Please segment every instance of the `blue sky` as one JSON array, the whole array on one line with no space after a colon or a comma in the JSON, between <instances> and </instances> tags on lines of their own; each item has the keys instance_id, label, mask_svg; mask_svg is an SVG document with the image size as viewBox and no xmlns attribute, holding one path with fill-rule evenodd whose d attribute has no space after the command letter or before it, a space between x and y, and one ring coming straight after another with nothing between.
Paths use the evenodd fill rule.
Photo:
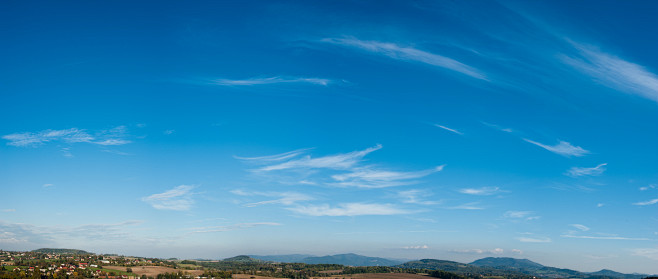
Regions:
<instances>
[{"instance_id":1,"label":"blue sky","mask_svg":"<svg viewBox=\"0 0 658 279\"><path fill-rule=\"evenodd\" d=\"M25 250L46 247L80 248L99 253L188 258L221 258L242 254L309 253L319 255L351 252L393 258L434 258L466 262L491 255L527 258L547 265L591 271L607 268L625 272L658 273L658 74L657 3L652 1L399 1L221 1L155 1L67 2L7 1L0 10L3 60L0 64L0 188L0 249Z\"/></svg>"}]
</instances>

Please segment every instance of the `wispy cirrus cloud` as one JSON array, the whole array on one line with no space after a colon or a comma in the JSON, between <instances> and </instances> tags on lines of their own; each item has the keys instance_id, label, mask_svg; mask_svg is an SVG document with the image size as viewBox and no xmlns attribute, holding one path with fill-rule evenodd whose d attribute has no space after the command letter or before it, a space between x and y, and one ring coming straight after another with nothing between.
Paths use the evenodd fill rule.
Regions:
<instances>
[{"instance_id":1,"label":"wispy cirrus cloud","mask_svg":"<svg viewBox=\"0 0 658 279\"><path fill-rule=\"evenodd\" d=\"M516 239L520 241L520 242L531 243L549 243L553 241L550 238L546 237L517 237Z\"/></svg>"},{"instance_id":2,"label":"wispy cirrus cloud","mask_svg":"<svg viewBox=\"0 0 658 279\"><path fill-rule=\"evenodd\" d=\"M621 240L642 241L647 241L652 239L646 238L636 238L630 237L610 236L598 236L584 235L580 235L564 234L566 235L561 235L561 237L568 238L588 239L605 240Z\"/></svg>"},{"instance_id":3,"label":"wispy cirrus cloud","mask_svg":"<svg viewBox=\"0 0 658 279\"><path fill-rule=\"evenodd\" d=\"M320 42L328 43L345 47L354 48L369 52L370 53L381 55L398 60L412 62L418 62L458 72L477 79L489 81L486 75L479 70L471 66L465 64L454 59L443 56L411 47L402 46L392 43L373 41L365 41L354 38L325 38Z\"/></svg>"},{"instance_id":4,"label":"wispy cirrus cloud","mask_svg":"<svg viewBox=\"0 0 658 279\"><path fill-rule=\"evenodd\" d=\"M373 188L380 188L413 184L417 182L410 180L424 177L436 172L443 170L444 164L431 169L421 171L409 172L402 172L382 170L371 167L364 167L356 169L349 173L334 175L330 176L338 182L328 184L333 186L346 187Z\"/></svg>"},{"instance_id":5,"label":"wispy cirrus cloud","mask_svg":"<svg viewBox=\"0 0 658 279\"><path fill-rule=\"evenodd\" d=\"M590 228L584 225L580 224L571 224L571 226L578 229L578 230L585 231L589 231L590 229Z\"/></svg>"},{"instance_id":6,"label":"wispy cirrus cloud","mask_svg":"<svg viewBox=\"0 0 658 279\"><path fill-rule=\"evenodd\" d=\"M463 194L476 195L492 195L497 193L501 191L499 187L482 187L480 188L466 188L460 189L457 191Z\"/></svg>"},{"instance_id":7,"label":"wispy cirrus cloud","mask_svg":"<svg viewBox=\"0 0 658 279\"><path fill-rule=\"evenodd\" d=\"M542 218L539 216L535 215L535 212L531 211L507 211L503 214L503 218L514 221L520 221L522 220L527 221L536 220Z\"/></svg>"},{"instance_id":8,"label":"wispy cirrus cloud","mask_svg":"<svg viewBox=\"0 0 658 279\"><path fill-rule=\"evenodd\" d=\"M308 195L300 193L292 192L247 192L240 190L232 190L231 193L242 196L256 196L273 197L277 197L275 199L244 204L245 207L254 207L262 205L276 204L289 205L302 201L307 201L314 200L314 198Z\"/></svg>"},{"instance_id":9,"label":"wispy cirrus cloud","mask_svg":"<svg viewBox=\"0 0 658 279\"><path fill-rule=\"evenodd\" d=\"M163 193L155 194L142 198L141 200L147 203L156 209L162 210L166 210L185 211L189 210L194 203L194 201L192 197L193 193L191 191L196 187L189 185L180 185L164 192Z\"/></svg>"},{"instance_id":10,"label":"wispy cirrus cloud","mask_svg":"<svg viewBox=\"0 0 658 279\"><path fill-rule=\"evenodd\" d=\"M637 256L645 257L654 260L658 261L658 248L639 248L635 249L632 249L632 255Z\"/></svg>"},{"instance_id":11,"label":"wispy cirrus cloud","mask_svg":"<svg viewBox=\"0 0 658 279\"><path fill-rule=\"evenodd\" d=\"M337 187L380 188L415 184L419 182L415 180L443 170L445 164L429 169L409 172L388 170L374 165L363 165L364 157L369 154L382 148L381 144L366 149L345 153L314 157L307 155L303 155L309 149L301 149L275 155L258 157L234 157L247 163L264 165L253 170L256 174L263 175L274 173L286 175L295 174L303 174L301 178L291 179L296 184L315 185L322 184ZM315 176L309 179L311 175Z\"/></svg>"},{"instance_id":12,"label":"wispy cirrus cloud","mask_svg":"<svg viewBox=\"0 0 658 279\"><path fill-rule=\"evenodd\" d=\"M653 199L648 201L640 202L633 203L633 205L645 206L650 205L658 204L658 197L657 199Z\"/></svg>"},{"instance_id":13,"label":"wispy cirrus cloud","mask_svg":"<svg viewBox=\"0 0 658 279\"><path fill-rule=\"evenodd\" d=\"M409 250L425 250L429 249L429 246L427 245L418 245L416 246L406 246L402 247L402 249Z\"/></svg>"},{"instance_id":14,"label":"wispy cirrus cloud","mask_svg":"<svg viewBox=\"0 0 658 279\"><path fill-rule=\"evenodd\" d=\"M481 254L499 255L503 254L507 251L501 248L495 248L493 249L475 249L455 250L451 250L452 253L464 254L483 255ZM510 253L517 254L522 254L521 250L515 249L510 251L512 252Z\"/></svg>"},{"instance_id":15,"label":"wispy cirrus cloud","mask_svg":"<svg viewBox=\"0 0 658 279\"><path fill-rule=\"evenodd\" d=\"M449 207L448 208L448 209L463 210L484 210L485 208L481 206L480 206L478 202L469 202L471 203L467 203L455 206Z\"/></svg>"},{"instance_id":16,"label":"wispy cirrus cloud","mask_svg":"<svg viewBox=\"0 0 658 279\"><path fill-rule=\"evenodd\" d=\"M234 158L241 160L247 161L264 162L272 162L281 161L293 158L305 153L306 151L310 150L310 148L306 148L304 149L300 149L278 154L266 156L254 157L244 157L234 156Z\"/></svg>"},{"instance_id":17,"label":"wispy cirrus cloud","mask_svg":"<svg viewBox=\"0 0 658 279\"><path fill-rule=\"evenodd\" d=\"M394 215L409 214L413 212L399 208L397 206L390 204L366 203L344 203L334 207L327 205L320 205L300 206L289 208L287 209L291 211L300 214L312 216L350 216L373 215Z\"/></svg>"},{"instance_id":18,"label":"wispy cirrus cloud","mask_svg":"<svg viewBox=\"0 0 658 279\"><path fill-rule=\"evenodd\" d=\"M255 222L253 223L241 223L229 225L221 226L211 226L203 227L189 228L190 233L203 233L224 232L247 229L262 226L281 226L282 224L274 222Z\"/></svg>"},{"instance_id":19,"label":"wispy cirrus cloud","mask_svg":"<svg viewBox=\"0 0 658 279\"><path fill-rule=\"evenodd\" d=\"M603 172L605 172L607 163L603 163L593 167L588 168L586 167L572 167L564 174L572 177L589 176L597 176L603 174Z\"/></svg>"},{"instance_id":20,"label":"wispy cirrus cloud","mask_svg":"<svg viewBox=\"0 0 658 279\"><path fill-rule=\"evenodd\" d=\"M628 61L608 53L603 52L599 48L574 42L567 40L579 52L577 56L571 56L561 55L562 62L593 78L602 85L633 94L658 102L658 76L642 66Z\"/></svg>"},{"instance_id":21,"label":"wispy cirrus cloud","mask_svg":"<svg viewBox=\"0 0 658 279\"><path fill-rule=\"evenodd\" d=\"M450 128L442 125L436 124L434 124L434 126L445 130L459 135L464 135L463 133L455 129Z\"/></svg>"},{"instance_id":22,"label":"wispy cirrus cloud","mask_svg":"<svg viewBox=\"0 0 658 279\"><path fill-rule=\"evenodd\" d=\"M342 154L330 155L321 157L313 158L307 155L302 158L293 160L278 164L266 166L258 170L269 171L292 169L320 169L324 168L329 169L348 169L360 162L363 157L370 153L379 150L383 146L379 144L375 146L364 150L351 152Z\"/></svg>"},{"instance_id":23,"label":"wispy cirrus cloud","mask_svg":"<svg viewBox=\"0 0 658 279\"><path fill-rule=\"evenodd\" d=\"M88 143L106 146L119 145L124 145L132 142L127 139L127 130L126 126L118 126L108 130L103 130L93 133L91 133L84 129L74 128L58 130L49 129L36 132L29 132L15 133L2 136L2 138L8 141L7 145L22 147L34 147L51 142L61 142L69 144L82 143Z\"/></svg>"},{"instance_id":24,"label":"wispy cirrus cloud","mask_svg":"<svg viewBox=\"0 0 658 279\"><path fill-rule=\"evenodd\" d=\"M638 189L641 191L646 191L650 189L654 189L658 188L658 185L654 184L652 184L647 186L641 187Z\"/></svg>"},{"instance_id":25,"label":"wispy cirrus cloud","mask_svg":"<svg viewBox=\"0 0 658 279\"><path fill-rule=\"evenodd\" d=\"M579 146L574 146L568 142L563 141L559 141L558 145L548 145L544 144L528 139L524 138L525 141L533 144L552 152L566 157L574 156L579 157L586 155L590 153L590 151L586 150Z\"/></svg>"},{"instance_id":26,"label":"wispy cirrus cloud","mask_svg":"<svg viewBox=\"0 0 658 279\"><path fill-rule=\"evenodd\" d=\"M402 199L401 202L404 203L410 204L429 205L435 205L440 203L440 201L432 201L424 200L423 197L426 197L431 195L428 191L424 190L406 190L408 191L404 191L398 192L398 196Z\"/></svg>"},{"instance_id":27,"label":"wispy cirrus cloud","mask_svg":"<svg viewBox=\"0 0 658 279\"><path fill-rule=\"evenodd\" d=\"M326 86L335 81L330 79L318 78L292 77L285 77L275 76L273 77L250 78L248 79L219 79L211 80L212 84L226 86L251 86L262 85L277 84L294 83L309 84Z\"/></svg>"}]
</instances>

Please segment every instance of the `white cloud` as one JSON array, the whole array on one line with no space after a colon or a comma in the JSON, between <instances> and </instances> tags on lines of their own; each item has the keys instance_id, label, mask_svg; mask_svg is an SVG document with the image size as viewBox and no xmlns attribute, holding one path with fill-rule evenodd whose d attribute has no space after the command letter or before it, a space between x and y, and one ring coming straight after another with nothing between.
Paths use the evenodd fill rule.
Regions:
<instances>
[{"instance_id":1,"label":"white cloud","mask_svg":"<svg viewBox=\"0 0 658 279\"><path fill-rule=\"evenodd\" d=\"M401 172L380 170L369 167L365 167L354 169L352 172L330 176L338 183L330 183L330 185L345 187L376 188L381 188L395 186L414 184L415 182L409 180L423 177L442 170L445 165L441 165L431 169L413 172Z\"/></svg>"},{"instance_id":2,"label":"white cloud","mask_svg":"<svg viewBox=\"0 0 658 279\"><path fill-rule=\"evenodd\" d=\"M519 242L534 243L549 243L553 241L550 238L546 237L542 237L538 238L534 237L518 237L517 240L521 241Z\"/></svg>"},{"instance_id":3,"label":"white cloud","mask_svg":"<svg viewBox=\"0 0 658 279\"><path fill-rule=\"evenodd\" d=\"M245 204L244 206L249 207L253 207L262 205L275 204L291 205L297 202L302 201L306 201L313 200L314 198L305 194L298 193L294 192L284 192L280 193L272 192L247 192L240 190L233 190L232 193L237 195L246 196L258 196L273 197L277 197L277 199L263 201Z\"/></svg>"},{"instance_id":4,"label":"white cloud","mask_svg":"<svg viewBox=\"0 0 658 279\"><path fill-rule=\"evenodd\" d=\"M310 149L308 148L304 149L300 149L278 154L268 156L252 157L244 157L234 156L234 158L247 161L266 162L282 161L296 157L302 154L308 150Z\"/></svg>"},{"instance_id":5,"label":"white cloud","mask_svg":"<svg viewBox=\"0 0 658 279\"><path fill-rule=\"evenodd\" d=\"M280 223L270 222L257 222L253 223L242 223L230 225L222 226L212 226L206 227L190 228L191 233L204 233L223 232L239 230L251 228L261 226L280 226Z\"/></svg>"},{"instance_id":6,"label":"white cloud","mask_svg":"<svg viewBox=\"0 0 658 279\"><path fill-rule=\"evenodd\" d=\"M653 189L658 188L658 185L654 184L651 184L651 185L643 187L640 187L639 190L642 191L646 191L650 189Z\"/></svg>"},{"instance_id":7,"label":"white cloud","mask_svg":"<svg viewBox=\"0 0 658 279\"><path fill-rule=\"evenodd\" d=\"M632 250L632 255L645 257L650 259L658 261L658 248L638 248Z\"/></svg>"},{"instance_id":8,"label":"white cloud","mask_svg":"<svg viewBox=\"0 0 658 279\"><path fill-rule=\"evenodd\" d=\"M653 205L658 203L658 197L657 199L653 199L648 201L633 203L633 205L645 206L648 205Z\"/></svg>"},{"instance_id":9,"label":"white cloud","mask_svg":"<svg viewBox=\"0 0 658 279\"><path fill-rule=\"evenodd\" d=\"M599 207L602 207L606 205L602 203L598 203L597 206L597 207L601 208Z\"/></svg>"},{"instance_id":10,"label":"white cloud","mask_svg":"<svg viewBox=\"0 0 658 279\"><path fill-rule=\"evenodd\" d=\"M534 212L530 211L506 211L503 215L504 218L512 220L524 220L528 221L535 220L540 218L540 216L536 216Z\"/></svg>"},{"instance_id":11,"label":"white cloud","mask_svg":"<svg viewBox=\"0 0 658 279\"><path fill-rule=\"evenodd\" d=\"M124 145L132 142L124 138L128 135L125 126L119 126L108 130L104 130L92 135L84 129L74 128L59 130L53 130L49 129L37 132L32 132L16 133L3 136L1 138L10 141L6 144L21 147L37 146L52 142L63 142L68 144L81 143L86 143L102 145ZM63 148L66 157L72 156L68 148Z\"/></svg>"},{"instance_id":12,"label":"white cloud","mask_svg":"<svg viewBox=\"0 0 658 279\"><path fill-rule=\"evenodd\" d=\"M263 168L258 169L264 171L270 171L292 169L314 169L318 168L337 169L339 170L344 169L348 169L360 162L363 157L372 152L382 148L383 147L379 144L375 146L364 150L347 153L314 158L310 156L304 156L303 158L292 160L282 163L263 167Z\"/></svg>"},{"instance_id":13,"label":"white cloud","mask_svg":"<svg viewBox=\"0 0 658 279\"><path fill-rule=\"evenodd\" d=\"M43 184L43 187L46 188L54 186L54 184L46 183L48 184Z\"/></svg>"},{"instance_id":14,"label":"white cloud","mask_svg":"<svg viewBox=\"0 0 658 279\"><path fill-rule=\"evenodd\" d=\"M597 176L603 174L603 172L605 172L607 163L603 163L601 164L600 164L595 167L588 168L584 167L573 167L566 172L565 174L572 177L587 176Z\"/></svg>"},{"instance_id":15,"label":"white cloud","mask_svg":"<svg viewBox=\"0 0 658 279\"><path fill-rule=\"evenodd\" d=\"M195 187L188 185L181 185L169 190L158 194L154 194L147 197L142 198L142 202L143 201L151 205L153 208L163 210L168 210L185 211L190 209L194 202L191 191Z\"/></svg>"},{"instance_id":16,"label":"white cloud","mask_svg":"<svg viewBox=\"0 0 658 279\"><path fill-rule=\"evenodd\" d=\"M163 131L163 134L168 135L170 135L174 133L176 131L172 129L168 129L168 130Z\"/></svg>"},{"instance_id":17,"label":"white cloud","mask_svg":"<svg viewBox=\"0 0 658 279\"><path fill-rule=\"evenodd\" d=\"M648 70L640 65L629 62L610 54L605 53L594 47L571 42L571 43L580 53L580 57L572 57L562 56L563 62L596 79L596 81L606 86L623 91L641 96L648 99L658 102L658 76Z\"/></svg>"},{"instance_id":18,"label":"white cloud","mask_svg":"<svg viewBox=\"0 0 658 279\"><path fill-rule=\"evenodd\" d=\"M450 207L447 208L449 209L453 209L470 210L481 210L485 209L485 208L478 205L480 203L474 202L470 202L472 203L468 203L456 206Z\"/></svg>"},{"instance_id":19,"label":"white cloud","mask_svg":"<svg viewBox=\"0 0 658 279\"><path fill-rule=\"evenodd\" d=\"M85 131L77 128L69 128L71 129L57 130L53 130L49 129L33 133L29 132L9 134L2 137L4 139L9 141L8 145L24 147L27 146L34 146L53 141L61 141L69 143L86 142L91 142L94 138Z\"/></svg>"},{"instance_id":20,"label":"white cloud","mask_svg":"<svg viewBox=\"0 0 658 279\"><path fill-rule=\"evenodd\" d=\"M589 154L590 152L578 146L574 146L567 142L563 141L559 141L559 144L551 146L547 145L524 138L523 140L543 148L554 153L567 157L572 156L580 157Z\"/></svg>"},{"instance_id":21,"label":"white cloud","mask_svg":"<svg viewBox=\"0 0 658 279\"><path fill-rule=\"evenodd\" d=\"M424 250L429 249L429 246L427 245L419 245L417 246L408 246L402 247L402 249L411 250Z\"/></svg>"},{"instance_id":22,"label":"white cloud","mask_svg":"<svg viewBox=\"0 0 658 279\"><path fill-rule=\"evenodd\" d=\"M317 78L290 77L284 77L274 76L276 77L258 78L254 78L239 80L224 79L220 79L212 80L212 84L226 86L244 86L265 85L269 84L292 83L306 83L310 84L326 86L334 81L329 79Z\"/></svg>"},{"instance_id":23,"label":"white cloud","mask_svg":"<svg viewBox=\"0 0 658 279\"><path fill-rule=\"evenodd\" d=\"M459 250L455 250L449 251L453 253L466 254L474 254L478 255L485 254L500 255L506 252L505 251L505 250L501 248L495 248L490 250L482 249L473 249Z\"/></svg>"},{"instance_id":24,"label":"white cloud","mask_svg":"<svg viewBox=\"0 0 658 279\"><path fill-rule=\"evenodd\" d=\"M622 240L643 241L647 241L652 239L644 238L633 238L629 237L611 236L588 236L582 235L564 234L566 235L561 235L561 237L570 238L585 239L606 240Z\"/></svg>"},{"instance_id":25,"label":"white cloud","mask_svg":"<svg viewBox=\"0 0 658 279\"><path fill-rule=\"evenodd\" d=\"M420 198L422 195L422 197L426 197L430 195L427 191L421 190L407 190L409 191L404 191L398 192L398 196L401 198L403 203L413 204L426 205L433 205L438 204L441 202L435 201L427 201Z\"/></svg>"},{"instance_id":26,"label":"white cloud","mask_svg":"<svg viewBox=\"0 0 658 279\"><path fill-rule=\"evenodd\" d=\"M500 188L498 187L483 187L481 188L468 188L460 189L457 191L464 194L475 195L492 195L498 192L500 192Z\"/></svg>"},{"instance_id":27,"label":"white cloud","mask_svg":"<svg viewBox=\"0 0 658 279\"><path fill-rule=\"evenodd\" d=\"M294 212L305 215L314 216L349 216L372 215L393 215L408 214L412 212L398 208L396 206L389 204L363 203L344 203L336 207L332 207L328 205L306 206L299 206L288 209Z\"/></svg>"},{"instance_id":28,"label":"white cloud","mask_svg":"<svg viewBox=\"0 0 658 279\"><path fill-rule=\"evenodd\" d=\"M572 224L570 225L582 231L589 231L590 229L590 228L581 224Z\"/></svg>"},{"instance_id":29,"label":"white cloud","mask_svg":"<svg viewBox=\"0 0 658 279\"><path fill-rule=\"evenodd\" d=\"M2 212L14 212L17 210L15 209L3 209Z\"/></svg>"},{"instance_id":30,"label":"white cloud","mask_svg":"<svg viewBox=\"0 0 658 279\"><path fill-rule=\"evenodd\" d=\"M459 135L463 135L463 133L455 129L449 128L445 126L437 124L434 124L434 126L435 126L442 129L446 130Z\"/></svg>"},{"instance_id":31,"label":"white cloud","mask_svg":"<svg viewBox=\"0 0 658 279\"><path fill-rule=\"evenodd\" d=\"M353 38L326 38L321 41L323 42L348 47L360 49L372 53L386 56L390 58L398 60L418 62L451 70L482 80L489 80L486 76L477 69L450 58L424 51L411 47L405 47L390 43L371 41L364 41Z\"/></svg>"},{"instance_id":32,"label":"white cloud","mask_svg":"<svg viewBox=\"0 0 658 279\"><path fill-rule=\"evenodd\" d=\"M124 145L130 143L131 143L131 141L123 139L107 139L105 140L94 142L93 143L101 145L109 146L112 145Z\"/></svg>"}]
</instances>

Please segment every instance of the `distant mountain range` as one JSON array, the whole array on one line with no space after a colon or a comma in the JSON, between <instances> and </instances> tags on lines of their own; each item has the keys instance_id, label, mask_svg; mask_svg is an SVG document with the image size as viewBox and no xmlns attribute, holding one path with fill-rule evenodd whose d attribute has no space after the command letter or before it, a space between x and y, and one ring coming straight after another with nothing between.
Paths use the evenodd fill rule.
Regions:
<instances>
[{"instance_id":1,"label":"distant mountain range","mask_svg":"<svg viewBox=\"0 0 658 279\"><path fill-rule=\"evenodd\" d=\"M256 259L267 261L289 263L293 262L311 264L337 264L349 266L395 266L403 263L403 261L374 257L369 257L351 253L347 254L342 254L322 256L321 257L309 255L296 254L273 256L264 256L252 255L249 257Z\"/></svg>"},{"instance_id":2,"label":"distant mountain range","mask_svg":"<svg viewBox=\"0 0 658 279\"><path fill-rule=\"evenodd\" d=\"M572 278L603 279L607 278L630 279L640 279L650 276L643 274L626 274L604 269L600 271L590 273L573 270L545 266L527 259L519 259L504 257L489 257L477 260L469 264L443 260L427 259L405 262L389 259L374 257L369 257L350 253L346 254L331 255L319 257L301 254L260 256L256 255L248 256L254 259L275 262L290 262L313 264L337 264L349 266L391 266L404 268L440 270L463 275L478 274L492 276L516 276L521 278L530 276L548 278Z\"/></svg>"}]
</instances>

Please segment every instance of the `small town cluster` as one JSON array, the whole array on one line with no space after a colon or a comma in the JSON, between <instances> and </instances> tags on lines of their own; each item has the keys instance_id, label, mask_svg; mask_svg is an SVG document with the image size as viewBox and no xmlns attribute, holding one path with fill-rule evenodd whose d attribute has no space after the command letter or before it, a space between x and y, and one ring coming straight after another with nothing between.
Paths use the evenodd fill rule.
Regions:
<instances>
[{"instance_id":1,"label":"small town cluster","mask_svg":"<svg viewBox=\"0 0 658 279\"><path fill-rule=\"evenodd\" d=\"M128 279L149 278L145 275L140 276L131 270L136 267L175 267L175 263L159 259L128 257L113 255L99 255L87 253L78 250L59 252L60 249L41 249L44 251L20 252L4 251L0 250L0 278L53 278L57 279L66 278L108 278L117 279L121 278Z\"/></svg>"}]
</instances>

